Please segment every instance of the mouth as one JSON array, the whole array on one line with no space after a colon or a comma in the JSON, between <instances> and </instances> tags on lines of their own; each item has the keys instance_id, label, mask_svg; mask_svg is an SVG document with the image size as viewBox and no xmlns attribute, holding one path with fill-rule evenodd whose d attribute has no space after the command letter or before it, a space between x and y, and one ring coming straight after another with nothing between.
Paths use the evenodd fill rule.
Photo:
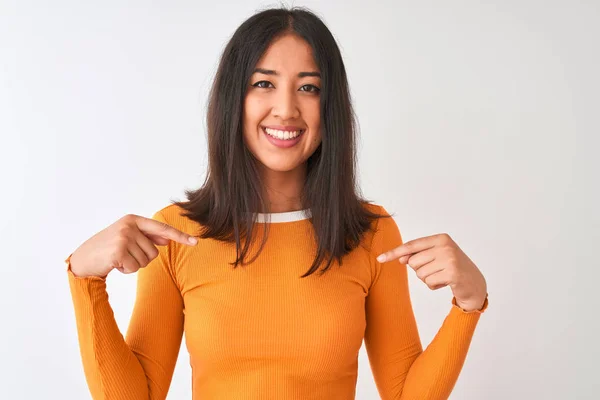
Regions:
<instances>
[{"instance_id":1,"label":"mouth","mask_svg":"<svg viewBox=\"0 0 600 400\"><path fill-rule=\"evenodd\" d=\"M301 129L293 131L284 131L268 128L261 125L261 129L270 143L277 147L282 148L289 148L294 146L299 142L306 130L305 129Z\"/></svg>"},{"instance_id":2,"label":"mouth","mask_svg":"<svg viewBox=\"0 0 600 400\"><path fill-rule=\"evenodd\" d=\"M293 140L301 136L305 131L305 129L289 130L282 130L274 129L263 126L261 128L265 134L276 139L285 141L289 140Z\"/></svg>"}]
</instances>

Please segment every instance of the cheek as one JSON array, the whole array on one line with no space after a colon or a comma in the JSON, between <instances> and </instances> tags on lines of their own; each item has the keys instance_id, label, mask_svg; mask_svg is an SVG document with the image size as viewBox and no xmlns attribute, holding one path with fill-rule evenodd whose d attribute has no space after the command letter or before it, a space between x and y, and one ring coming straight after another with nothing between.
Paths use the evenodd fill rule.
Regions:
<instances>
[{"instance_id":1,"label":"cheek","mask_svg":"<svg viewBox=\"0 0 600 400\"><path fill-rule=\"evenodd\" d=\"M261 108L261 102L256 100L252 96L248 95L244 102L243 119L245 125L249 125L253 124L256 125L260 122Z\"/></svg>"},{"instance_id":2,"label":"cheek","mask_svg":"<svg viewBox=\"0 0 600 400\"><path fill-rule=\"evenodd\" d=\"M312 141L312 146L313 150L317 148L320 144L322 140L321 135L319 134L314 137Z\"/></svg>"},{"instance_id":3,"label":"cheek","mask_svg":"<svg viewBox=\"0 0 600 400\"><path fill-rule=\"evenodd\" d=\"M314 131L318 130L320 126L320 101L316 97L311 99L301 99L300 104L299 110L302 117L300 117L309 128Z\"/></svg>"},{"instance_id":4,"label":"cheek","mask_svg":"<svg viewBox=\"0 0 600 400\"><path fill-rule=\"evenodd\" d=\"M256 131L257 133L257 126L260 122L260 118L256 115L258 115L253 103L250 101L246 101L244 105L243 116L242 136L245 144L251 150L257 146L256 142L257 138Z\"/></svg>"},{"instance_id":5,"label":"cheek","mask_svg":"<svg viewBox=\"0 0 600 400\"><path fill-rule=\"evenodd\" d=\"M245 101L245 105L251 113L255 114L258 113L263 113L269 109L269 99L265 96L259 93L255 93L251 92L246 97Z\"/></svg>"},{"instance_id":6,"label":"cheek","mask_svg":"<svg viewBox=\"0 0 600 400\"><path fill-rule=\"evenodd\" d=\"M322 139L320 128L321 130L320 109L320 105L317 100L316 104L311 105L311 107L305 110L305 122L309 125L312 135L310 139L311 143L311 147L317 147L321 142L321 137Z\"/></svg>"}]
</instances>

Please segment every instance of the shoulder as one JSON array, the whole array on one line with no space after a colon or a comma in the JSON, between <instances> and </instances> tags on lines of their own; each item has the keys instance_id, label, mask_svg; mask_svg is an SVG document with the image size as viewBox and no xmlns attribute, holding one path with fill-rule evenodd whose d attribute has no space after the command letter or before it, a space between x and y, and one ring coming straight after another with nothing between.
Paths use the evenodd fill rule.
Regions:
<instances>
[{"instance_id":1,"label":"shoulder","mask_svg":"<svg viewBox=\"0 0 600 400\"><path fill-rule=\"evenodd\" d=\"M381 217L372 217L369 230L365 235L364 240L369 243L368 248L372 250L379 251L383 248L391 244L400 242L402 240L398 225L394 219L394 213L381 204L370 202L362 202L364 209L373 214L379 215Z\"/></svg>"},{"instance_id":2,"label":"shoulder","mask_svg":"<svg viewBox=\"0 0 600 400\"><path fill-rule=\"evenodd\" d=\"M362 204L364 209L373 213L382 214L387 212L384 207L380 204L369 202L363 201Z\"/></svg>"},{"instance_id":3,"label":"shoulder","mask_svg":"<svg viewBox=\"0 0 600 400\"><path fill-rule=\"evenodd\" d=\"M194 221L192 221L183 214L184 210L180 207L174 204L170 204L161 208L154 213L153 218L157 219L162 220L169 225L181 231L192 234L197 228Z\"/></svg>"},{"instance_id":4,"label":"shoulder","mask_svg":"<svg viewBox=\"0 0 600 400\"><path fill-rule=\"evenodd\" d=\"M154 213L157 214L162 214L162 216L166 219L171 219L176 218L179 214L180 208L172 203L161 208Z\"/></svg>"},{"instance_id":5,"label":"shoulder","mask_svg":"<svg viewBox=\"0 0 600 400\"><path fill-rule=\"evenodd\" d=\"M396 213L392 209L381 204L364 202L363 205L370 212L382 215L380 218L373 218L371 225L374 243L379 244L386 241L398 242L402 240L399 228L394 218Z\"/></svg>"},{"instance_id":6,"label":"shoulder","mask_svg":"<svg viewBox=\"0 0 600 400\"><path fill-rule=\"evenodd\" d=\"M386 224L391 221L393 224L393 214L388 211L388 209L381 204L370 202L363 202L362 204L364 209L372 213L377 214L384 217L378 218L373 218L371 225L372 228L376 228Z\"/></svg>"}]
</instances>

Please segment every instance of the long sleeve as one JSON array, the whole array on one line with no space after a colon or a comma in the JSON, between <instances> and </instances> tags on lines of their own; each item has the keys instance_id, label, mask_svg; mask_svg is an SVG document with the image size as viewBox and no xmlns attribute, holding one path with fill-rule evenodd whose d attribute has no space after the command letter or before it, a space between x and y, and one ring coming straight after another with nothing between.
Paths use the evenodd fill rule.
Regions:
<instances>
[{"instance_id":1,"label":"long sleeve","mask_svg":"<svg viewBox=\"0 0 600 400\"><path fill-rule=\"evenodd\" d=\"M367 327L365 333L365 345L375 382L382 400L400 399L405 400L435 400L448 398L457 380L465 360L475 328L482 312L487 308L487 298L483 309L467 313L457 306L454 298L449 312L437 334L427 348L423 351L412 307L409 291L407 265L399 263L397 259L382 263L377 262L375 257L383 252L399 246L403 243L397 224L392 218L378 219L376 231L373 237L371 262L373 274L373 281L366 300ZM382 206L380 211L387 212Z\"/></svg>"},{"instance_id":2,"label":"long sleeve","mask_svg":"<svg viewBox=\"0 0 600 400\"><path fill-rule=\"evenodd\" d=\"M137 272L137 283L136 298L125 339L119 330L106 291L106 280L96 277L77 277L71 272L70 256L66 259L68 276L75 314L80 351L87 383L93 399L111 400L140 399L148 400L165 399L171 382L182 339L184 318L182 297L173 277L170 259L172 240L167 246L157 246L159 253L148 265ZM158 211L153 215L153 219L166 222L162 213Z\"/></svg>"}]
</instances>

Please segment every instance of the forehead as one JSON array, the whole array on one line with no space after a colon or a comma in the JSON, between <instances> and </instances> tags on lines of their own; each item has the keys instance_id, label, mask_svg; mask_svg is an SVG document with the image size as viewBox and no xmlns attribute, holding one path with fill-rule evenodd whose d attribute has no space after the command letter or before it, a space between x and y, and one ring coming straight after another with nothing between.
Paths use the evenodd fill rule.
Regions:
<instances>
[{"instance_id":1,"label":"forehead","mask_svg":"<svg viewBox=\"0 0 600 400\"><path fill-rule=\"evenodd\" d=\"M257 67L273 69L281 73L294 73L300 71L319 71L314 59L312 49L308 43L298 35L292 34L287 34L274 40L269 46L258 62Z\"/></svg>"}]
</instances>

